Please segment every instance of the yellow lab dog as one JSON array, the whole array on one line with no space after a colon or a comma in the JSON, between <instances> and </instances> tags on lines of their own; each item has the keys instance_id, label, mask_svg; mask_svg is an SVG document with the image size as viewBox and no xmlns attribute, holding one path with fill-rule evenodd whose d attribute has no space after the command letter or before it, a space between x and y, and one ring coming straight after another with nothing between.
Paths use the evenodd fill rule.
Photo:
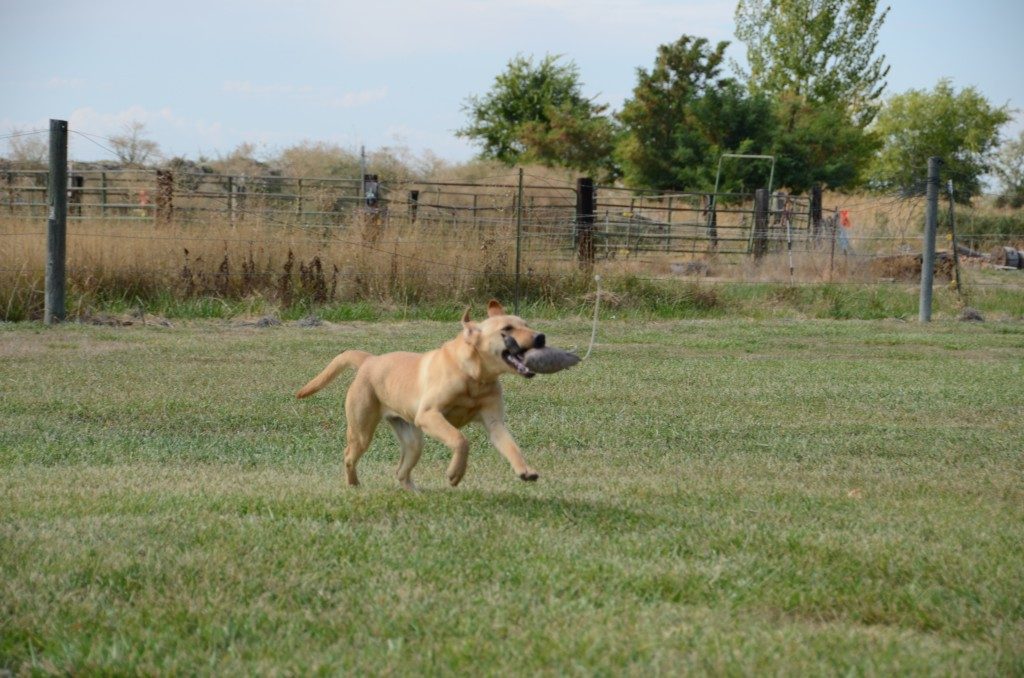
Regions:
<instances>
[{"instance_id":1,"label":"yellow lab dog","mask_svg":"<svg viewBox=\"0 0 1024 678\"><path fill-rule=\"evenodd\" d=\"M458 485L466 471L468 456L468 439L458 430L474 420L483 423L492 443L510 463L515 473L523 480L534 481L539 476L526 462L504 423L502 388L498 379L505 373L516 373L528 378L534 376L521 357L528 349L545 347L545 336L529 328L521 318L507 314L499 301L491 300L488 306L488 318L480 323L471 321L468 307L462 318L462 333L439 348L425 353L397 352L376 356L363 351L351 350L342 353L297 393L297 398L304 398L322 389L346 367L357 368L357 374L346 396L347 445L344 457L348 484L358 486L357 463L369 446L374 432L382 417L391 424L400 442L401 454L397 475L402 487L414 489L411 473L421 455L424 433L444 443L453 453L446 475L452 487Z\"/></svg>"}]
</instances>

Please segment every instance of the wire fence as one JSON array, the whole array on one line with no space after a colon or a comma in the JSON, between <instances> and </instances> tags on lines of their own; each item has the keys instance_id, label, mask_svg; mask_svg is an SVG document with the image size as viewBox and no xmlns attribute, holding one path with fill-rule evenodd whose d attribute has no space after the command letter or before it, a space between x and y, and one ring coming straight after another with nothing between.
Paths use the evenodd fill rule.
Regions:
<instances>
[{"instance_id":1,"label":"wire fence","mask_svg":"<svg viewBox=\"0 0 1024 678\"><path fill-rule=\"evenodd\" d=\"M187 294L304 296L318 302L340 297L414 298L424 293L416 286L431 286L437 294L459 296L484 287L507 293L513 283L538 294L566 288L559 281L581 279L581 273L617 273L648 281L695 280L710 284L737 281L861 285L912 282L920 278L924 201L920 195L820 196L678 193L596 186L590 214L581 215L580 187L525 173L521 185L500 177L466 182L388 181L369 175L362 178L255 176L147 169L120 169L78 165L68 168L69 280L80 285L166 286ZM40 279L44 265L47 171L9 166L0 169L0 289ZM1023 267L1021 211L996 216L958 205L954 214L963 247L954 257L949 242L939 260L939 279L951 279L954 262L1002 271ZM976 277L978 286L1020 286L1016 278ZM581 238L592 239L587 261L581 261ZM954 213L946 211L946 231Z\"/></svg>"}]
</instances>

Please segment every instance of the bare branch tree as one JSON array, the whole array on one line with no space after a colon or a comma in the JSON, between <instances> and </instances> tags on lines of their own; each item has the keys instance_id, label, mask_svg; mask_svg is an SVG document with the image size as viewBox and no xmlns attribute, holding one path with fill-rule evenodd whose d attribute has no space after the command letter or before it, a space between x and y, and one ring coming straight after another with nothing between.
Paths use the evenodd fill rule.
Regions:
<instances>
[{"instance_id":1,"label":"bare branch tree","mask_svg":"<svg viewBox=\"0 0 1024 678\"><path fill-rule=\"evenodd\" d=\"M18 129L11 129L12 136L9 140L10 158L13 162L35 165L45 165L48 160L48 142L45 134L31 134Z\"/></svg>"},{"instance_id":2,"label":"bare branch tree","mask_svg":"<svg viewBox=\"0 0 1024 678\"><path fill-rule=\"evenodd\" d=\"M124 134L111 137L110 142L121 164L128 166L137 167L145 166L152 157L159 154L159 147L156 142L143 138L145 130L145 124L139 121L133 121L123 126Z\"/></svg>"}]
</instances>

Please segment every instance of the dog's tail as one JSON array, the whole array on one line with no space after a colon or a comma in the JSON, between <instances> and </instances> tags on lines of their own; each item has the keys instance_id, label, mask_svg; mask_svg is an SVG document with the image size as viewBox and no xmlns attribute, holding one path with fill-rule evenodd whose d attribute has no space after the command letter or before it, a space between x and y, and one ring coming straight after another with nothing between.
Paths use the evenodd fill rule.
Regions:
<instances>
[{"instance_id":1,"label":"dog's tail","mask_svg":"<svg viewBox=\"0 0 1024 678\"><path fill-rule=\"evenodd\" d=\"M356 350L349 350L338 355L313 379L297 392L296 397L300 399L312 395L326 386L344 369L350 367L357 369L364 361L373 355L367 352Z\"/></svg>"}]
</instances>

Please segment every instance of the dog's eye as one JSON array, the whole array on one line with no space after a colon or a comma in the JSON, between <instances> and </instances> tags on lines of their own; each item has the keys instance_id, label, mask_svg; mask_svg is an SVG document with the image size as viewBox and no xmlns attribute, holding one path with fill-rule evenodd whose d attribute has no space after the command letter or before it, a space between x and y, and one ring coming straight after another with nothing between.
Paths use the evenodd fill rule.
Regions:
<instances>
[{"instance_id":1,"label":"dog's eye","mask_svg":"<svg viewBox=\"0 0 1024 678\"><path fill-rule=\"evenodd\" d=\"M510 325L508 325L503 328L502 329L503 332L509 332L513 330L513 327Z\"/></svg>"}]
</instances>

